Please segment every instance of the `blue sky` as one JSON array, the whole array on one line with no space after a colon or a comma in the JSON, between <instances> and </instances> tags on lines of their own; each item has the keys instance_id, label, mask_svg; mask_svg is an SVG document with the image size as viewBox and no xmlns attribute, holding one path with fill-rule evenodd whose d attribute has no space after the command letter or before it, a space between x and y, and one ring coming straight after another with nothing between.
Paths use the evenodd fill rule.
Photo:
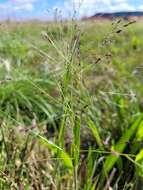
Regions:
<instances>
[{"instance_id":1,"label":"blue sky","mask_svg":"<svg viewBox=\"0 0 143 190\"><path fill-rule=\"evenodd\" d=\"M76 9L79 17L92 15L99 12L105 12L126 11L143 11L143 0L0 0L0 19L6 18L8 17L18 19L35 18L39 18L43 19L47 18L51 18L55 10L57 7L60 13L60 10L63 17L68 17L73 14L72 13L74 9Z\"/></svg>"}]
</instances>

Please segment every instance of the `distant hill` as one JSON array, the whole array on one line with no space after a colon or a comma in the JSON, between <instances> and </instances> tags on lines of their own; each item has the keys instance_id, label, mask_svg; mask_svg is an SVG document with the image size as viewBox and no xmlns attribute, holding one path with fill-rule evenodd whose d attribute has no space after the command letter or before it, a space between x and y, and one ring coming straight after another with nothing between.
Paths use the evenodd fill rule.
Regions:
<instances>
[{"instance_id":1,"label":"distant hill","mask_svg":"<svg viewBox=\"0 0 143 190\"><path fill-rule=\"evenodd\" d=\"M99 18L103 19L101 18L106 19L111 19L121 17L128 19L131 18L141 18L142 17L143 19L143 12L116 12L112 13L98 13L90 17L83 18L86 19L101 19Z\"/></svg>"}]
</instances>

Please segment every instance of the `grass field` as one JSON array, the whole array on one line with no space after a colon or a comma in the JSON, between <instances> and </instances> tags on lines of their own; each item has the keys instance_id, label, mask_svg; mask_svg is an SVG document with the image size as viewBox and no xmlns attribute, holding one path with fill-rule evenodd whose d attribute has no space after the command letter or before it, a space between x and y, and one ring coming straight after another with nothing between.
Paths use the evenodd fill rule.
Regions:
<instances>
[{"instance_id":1,"label":"grass field","mask_svg":"<svg viewBox=\"0 0 143 190\"><path fill-rule=\"evenodd\" d=\"M143 190L143 95L143 28L142 21L134 22L122 20L106 21L81 21L61 22L46 23L46 22L29 22L17 23L8 21L0 23L0 190L88 190Z\"/></svg>"}]
</instances>

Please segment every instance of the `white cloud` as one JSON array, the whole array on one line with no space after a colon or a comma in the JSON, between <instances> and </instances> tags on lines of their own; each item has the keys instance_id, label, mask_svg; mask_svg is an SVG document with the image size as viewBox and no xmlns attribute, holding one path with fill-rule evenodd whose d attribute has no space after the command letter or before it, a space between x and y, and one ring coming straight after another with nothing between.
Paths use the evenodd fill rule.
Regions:
<instances>
[{"instance_id":1,"label":"white cloud","mask_svg":"<svg viewBox=\"0 0 143 190\"><path fill-rule=\"evenodd\" d=\"M88 16L92 15L96 13L106 12L123 11L134 11L135 9L135 7L130 4L129 4L127 0L65 0L64 5L65 6L61 6L61 9L64 15L67 15L69 11L71 14L75 8L75 10L76 10L80 17L81 16Z\"/></svg>"},{"instance_id":2,"label":"white cloud","mask_svg":"<svg viewBox=\"0 0 143 190\"><path fill-rule=\"evenodd\" d=\"M1 8L0 16L3 15L10 14L21 11L32 11L34 8L35 2L38 0L10 0L4 3L0 3L0 10Z\"/></svg>"},{"instance_id":3,"label":"white cloud","mask_svg":"<svg viewBox=\"0 0 143 190\"><path fill-rule=\"evenodd\" d=\"M116 3L124 3L128 1L125 0L115 0Z\"/></svg>"},{"instance_id":4,"label":"white cloud","mask_svg":"<svg viewBox=\"0 0 143 190\"><path fill-rule=\"evenodd\" d=\"M143 4L139 6L138 9L138 10L143 11Z\"/></svg>"},{"instance_id":5,"label":"white cloud","mask_svg":"<svg viewBox=\"0 0 143 190\"><path fill-rule=\"evenodd\" d=\"M22 10L29 11L33 10L34 8L34 3L37 1L35 0L12 0L14 1L10 1L12 2L11 5L13 6L13 10L18 11Z\"/></svg>"},{"instance_id":6,"label":"white cloud","mask_svg":"<svg viewBox=\"0 0 143 190\"><path fill-rule=\"evenodd\" d=\"M34 8L33 4L29 3L25 3L27 4L19 5L21 6L17 5L12 8L16 11L24 10L29 11L33 10Z\"/></svg>"},{"instance_id":7,"label":"white cloud","mask_svg":"<svg viewBox=\"0 0 143 190\"><path fill-rule=\"evenodd\" d=\"M31 3L37 1L35 0L14 0L11 2L16 3L21 3L19 4L23 3L21 4L26 3Z\"/></svg>"},{"instance_id":8,"label":"white cloud","mask_svg":"<svg viewBox=\"0 0 143 190\"><path fill-rule=\"evenodd\" d=\"M119 5L111 6L110 10L113 11L135 11L136 10L135 7L132 6L126 3L122 3Z\"/></svg>"}]
</instances>

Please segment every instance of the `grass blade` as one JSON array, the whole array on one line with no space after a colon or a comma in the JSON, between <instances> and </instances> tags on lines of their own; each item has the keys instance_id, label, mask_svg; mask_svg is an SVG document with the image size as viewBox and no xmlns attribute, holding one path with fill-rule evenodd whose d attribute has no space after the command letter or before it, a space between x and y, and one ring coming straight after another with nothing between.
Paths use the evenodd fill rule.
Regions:
<instances>
[{"instance_id":1,"label":"grass blade","mask_svg":"<svg viewBox=\"0 0 143 190\"><path fill-rule=\"evenodd\" d=\"M73 168L73 166L72 161L69 155L61 148L55 144L51 141L47 140L47 139L40 135L36 136L40 139L39 140L42 144L47 146L50 150L59 155L59 156L63 161L65 167L69 169L70 172Z\"/></svg>"},{"instance_id":2,"label":"grass blade","mask_svg":"<svg viewBox=\"0 0 143 190\"><path fill-rule=\"evenodd\" d=\"M140 115L131 126L122 136L115 146L114 147L114 151L117 152L122 153L124 150L126 146L126 142L128 142L133 135L133 133L134 135L141 122L143 118L143 115ZM109 155L106 159L105 163L103 167L102 176L102 181L104 181L105 174L106 175L107 175L113 167L114 165L117 161L119 157L119 155L117 154L118 155L114 154L116 155L111 154L113 155Z\"/></svg>"},{"instance_id":3,"label":"grass blade","mask_svg":"<svg viewBox=\"0 0 143 190\"><path fill-rule=\"evenodd\" d=\"M101 149L102 150L104 150L103 144L98 130L96 125L95 124L89 117L87 121L88 126L91 130L95 138L98 145Z\"/></svg>"}]
</instances>

